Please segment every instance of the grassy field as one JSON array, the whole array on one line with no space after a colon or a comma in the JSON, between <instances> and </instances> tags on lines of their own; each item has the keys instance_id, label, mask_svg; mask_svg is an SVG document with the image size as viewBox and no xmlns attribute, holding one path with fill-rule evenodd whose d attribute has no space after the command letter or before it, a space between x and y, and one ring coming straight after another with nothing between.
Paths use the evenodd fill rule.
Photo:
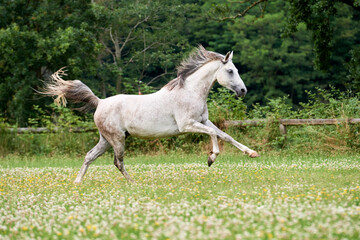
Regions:
<instances>
[{"instance_id":1,"label":"grassy field","mask_svg":"<svg viewBox=\"0 0 360 240\"><path fill-rule=\"evenodd\" d=\"M140 156L127 158L125 163L136 184L129 185L121 174L112 164L112 156L108 155L101 158L90 167L82 185L76 185L72 183L82 163L82 158L40 157L23 158L12 156L0 160L0 239L72 239L76 238L125 239L360 239L360 155L332 156L319 156L265 155L257 159L251 159L241 155L224 154L219 156L211 168L207 167L207 157L203 155L170 154L154 156Z\"/></svg>"}]
</instances>

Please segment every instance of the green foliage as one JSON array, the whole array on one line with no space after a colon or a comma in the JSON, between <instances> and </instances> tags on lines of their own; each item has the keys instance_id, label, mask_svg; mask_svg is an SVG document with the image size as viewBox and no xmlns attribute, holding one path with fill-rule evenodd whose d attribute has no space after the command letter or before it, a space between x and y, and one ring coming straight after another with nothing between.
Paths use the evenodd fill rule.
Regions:
<instances>
[{"instance_id":1,"label":"green foliage","mask_svg":"<svg viewBox=\"0 0 360 240\"><path fill-rule=\"evenodd\" d=\"M288 97L278 97L280 98L272 99L268 99L267 104L262 106L259 104L254 105L253 108L249 113L248 117L252 119L261 119L265 118L276 119L282 119L289 118L293 117L293 109L289 101Z\"/></svg>"},{"instance_id":2,"label":"green foliage","mask_svg":"<svg viewBox=\"0 0 360 240\"><path fill-rule=\"evenodd\" d=\"M76 115L72 109L56 105L53 102L50 106L50 110L44 110L40 107L38 105L34 105L33 108L34 116L28 120L30 127L47 127L48 129L52 129L56 128L61 131L67 131L71 128L93 128L94 126L91 114L80 115Z\"/></svg>"},{"instance_id":3,"label":"green foliage","mask_svg":"<svg viewBox=\"0 0 360 240\"><path fill-rule=\"evenodd\" d=\"M360 92L360 47L357 47L351 51L351 59L347 66L349 70L349 74L347 77L350 81L352 84L349 86L356 92Z\"/></svg>"},{"instance_id":4,"label":"green foliage","mask_svg":"<svg viewBox=\"0 0 360 240\"><path fill-rule=\"evenodd\" d=\"M93 5L93 9L97 18L106 20L100 35L100 41L108 54L102 54L99 59L101 63L102 72L102 95L105 96L121 93L136 94L139 92L144 93L151 89L147 85L157 86L164 84L164 77L172 76L175 67L174 63L179 61L182 57L182 53L187 45L187 40L180 32L184 25L183 15L189 4L180 4L180 1L170 1L159 0L157 1L123 1L119 2L109 1L103 1Z\"/></svg>"},{"instance_id":5,"label":"green foliage","mask_svg":"<svg viewBox=\"0 0 360 240\"><path fill-rule=\"evenodd\" d=\"M208 31L202 26L201 31L210 34L212 40L207 42L215 51L228 51L229 47L234 51L234 62L239 65L239 70L249 90L247 100L248 106L257 103L264 104L264 100L289 95L292 102L296 105L307 100L305 90L312 90L316 87L326 88L331 84L341 89L358 89L356 69L359 64L356 55L356 47L359 43L359 36L360 28L358 24L360 13L360 8L356 5L356 1L298 0L283 1L279 0L263 1L252 0L248 1L224 1L212 0L203 5L204 12L212 19L217 19L219 24L211 26L216 29L217 33Z\"/></svg>"},{"instance_id":6,"label":"green foliage","mask_svg":"<svg viewBox=\"0 0 360 240\"><path fill-rule=\"evenodd\" d=\"M301 118L360 118L360 93L356 93L339 91L338 89L332 88L331 90L327 91L320 89L313 93L310 90L308 93L309 97L309 101L306 103L301 103L302 108L298 112L298 116Z\"/></svg>"},{"instance_id":7,"label":"green foliage","mask_svg":"<svg viewBox=\"0 0 360 240\"><path fill-rule=\"evenodd\" d=\"M245 99L236 100L228 91L220 88L213 91L208 100L210 119L220 126L224 119L267 118L269 123L259 128L227 129L246 145L257 146L258 150L286 149L295 146L301 149L312 149L306 144L318 141L325 144L324 149L359 149L359 127L355 125L346 125L315 127L308 126L295 128L289 127L287 139L278 132L278 118L344 118L359 117L360 55L359 1L291 0L285 1L277 0L265 1L249 12L242 18L218 21L248 8L255 1L246 1L242 4L219 0L201 1L185 0L167 1L163 0L149 1L69 1L48 1L2 0L0 6L0 93L1 129L11 126L60 128L60 134L18 135L1 132L1 154L17 151L22 154L84 153L94 146L98 138L96 133L66 133L72 128L81 126L90 128L94 126L90 115L83 116L68 109L55 107L49 98L41 98L33 91L42 85L40 79L46 79L51 73L64 66L68 66L68 79L81 79L99 96L104 98L118 93L143 94L154 92L175 76L175 67L190 49L201 42L207 49L223 53L234 49L234 60L249 91ZM128 140L128 152L163 152L180 149L190 152L194 150L194 142L200 143L203 149L207 149L208 137L200 135L186 135L178 138L149 141L133 139ZM341 90L326 90L330 84ZM314 63L323 71L314 70ZM346 87L353 92L345 92Z\"/></svg>"},{"instance_id":8,"label":"green foliage","mask_svg":"<svg viewBox=\"0 0 360 240\"><path fill-rule=\"evenodd\" d=\"M357 23L360 18L359 2L355 1L295 0L284 1L278 0L265 1L248 11L243 18L232 19L231 17L251 6L255 0L242 3L219 0L195 1L191 0L121 1L106 0L102 1L48 1L2 0L0 7L0 111L7 122L25 127L37 123L27 122L36 118L37 111L32 106L37 105L45 111L51 113L50 98L40 98L33 89L40 89L42 84L40 80L46 80L51 73L64 66L68 66L68 79L79 79L86 83L97 95L104 98L118 93L141 94L154 92L175 76L175 68L183 57L195 46L200 43L210 50L225 53L230 50L234 50L234 60L249 90L245 101L249 109L256 103L265 104L266 99L288 96L293 106L307 101L306 91L312 90L316 87L326 88L330 85L343 89L359 90L359 51L356 47L359 43L360 29ZM313 58L317 65L331 66L323 71L314 70ZM224 112L223 116L233 115Z\"/></svg>"},{"instance_id":9,"label":"green foliage","mask_svg":"<svg viewBox=\"0 0 360 240\"><path fill-rule=\"evenodd\" d=\"M258 128L251 127L247 127L245 133L247 138L246 144L257 143L261 142L263 150L282 149L287 148L300 151L341 151L358 150L360 145L360 128L359 124L353 125L347 124L343 124L324 126L299 126L295 127L287 126L287 136L281 135L279 128L279 119L309 119L313 118L318 119L326 118L337 119L360 118L360 95L349 92L344 92L333 88L330 90L317 89L316 92L307 92L309 97L309 101L305 103L300 103L300 109L294 109L287 97L283 97L275 99L270 99L263 105L256 104L248 114L248 118L253 119L261 119L266 118L268 121ZM236 130L232 130L234 134L238 134Z\"/></svg>"},{"instance_id":10,"label":"green foliage","mask_svg":"<svg viewBox=\"0 0 360 240\"><path fill-rule=\"evenodd\" d=\"M316 67L320 69L329 69L332 64L331 53L336 53L336 50L340 48L348 48L346 54L350 51L349 46L351 48L358 43L358 39L355 38L351 39L352 43L344 42L344 39L349 40L349 34L355 36L359 33L359 28L356 24L352 26L348 25L350 22L358 20L359 12L360 9L357 1L325 0L289 0L290 5L289 12L289 18L285 33L288 37L290 33L296 32L300 23L305 23L309 31L311 32L314 45L315 57L314 62ZM337 46L336 42L339 37L340 35L342 39L341 44ZM343 18L348 20L347 25L342 22ZM338 33L337 29L341 23L342 24L340 30ZM342 15L345 11L347 15Z\"/></svg>"},{"instance_id":11,"label":"green foliage","mask_svg":"<svg viewBox=\"0 0 360 240\"><path fill-rule=\"evenodd\" d=\"M314 92L307 92L309 101L304 103L300 103L300 108L294 109L288 97L281 97L267 100L264 105L256 104L246 113L246 106L241 99L236 99L228 90L220 89L211 93L208 104L210 119L223 129L223 120L256 119L266 119L267 121L258 127L251 126L242 128L234 127L224 130L244 145L259 151L275 151L284 150L304 152L336 152L358 151L360 147L360 124L352 125L345 123L326 126L300 126L294 127L288 126L286 136L281 134L279 130L279 119L289 119L298 118L302 119L315 118L335 118L339 119L360 118L360 93L343 92L333 88L329 90L318 89ZM12 153L31 155L52 155L56 154L75 155L83 155L93 147L98 141L98 132L72 133L71 130L79 127L92 130L94 126L91 115L79 116L67 108L60 108L52 104L52 114L38 106L34 106L34 117L29 120L33 127L39 127L44 126L50 129L58 129L58 133L42 134L18 134L6 132L4 128L11 127L5 122L1 124L0 155L6 155ZM210 151L210 142L208 136L199 134L185 134L185 135L164 139L146 140L130 137L126 141L126 150L129 155L167 153L175 151L190 153L201 151L206 152ZM221 143L223 148L227 151L239 153L237 149L230 145Z\"/></svg>"},{"instance_id":12,"label":"green foliage","mask_svg":"<svg viewBox=\"0 0 360 240\"><path fill-rule=\"evenodd\" d=\"M96 128L90 115L81 116L77 115L69 108L59 107L54 104L50 104L50 110L45 110L35 104L32 109L33 117L28 119L29 126L34 128L41 127L45 127L51 131L56 130L56 133L45 133L41 134L31 133L23 134L11 133L5 130L7 128L12 127L16 130L16 126L12 126L8 124L0 124L0 155L5 155L16 152L17 154L24 155L33 155L74 154L82 154L92 148L98 142L98 133L92 132L72 133L73 130L80 128L84 130Z\"/></svg>"},{"instance_id":13,"label":"green foliage","mask_svg":"<svg viewBox=\"0 0 360 240\"><path fill-rule=\"evenodd\" d=\"M28 119L28 122L30 126L35 127L49 127L52 125L51 122L51 116L47 113L40 107L38 105L34 105L33 107L34 113L35 111L35 116L32 116L34 117Z\"/></svg>"},{"instance_id":14,"label":"green foliage","mask_svg":"<svg viewBox=\"0 0 360 240\"><path fill-rule=\"evenodd\" d=\"M32 114L30 110L34 104L39 105L39 98L32 89L39 89L40 79L45 79L50 72L64 66L69 66L69 76L74 77L81 77L84 72L90 75L96 68L97 63L96 56L100 50L94 26L94 17L90 4L86 1L12 1L2 0L0 10L0 84L0 110L9 121L23 126L27 126L27 120Z\"/></svg>"},{"instance_id":15,"label":"green foliage","mask_svg":"<svg viewBox=\"0 0 360 240\"><path fill-rule=\"evenodd\" d=\"M267 103L262 106L259 104L254 105L248 114L248 118L253 119L265 119L268 121L262 124L259 130L255 130L251 127L247 127L246 132L250 138L255 138L257 141L262 142L262 149L283 149L286 144L286 140L285 136L280 134L279 127L279 119L292 118L294 114L293 109L289 101L288 97L281 97L273 99L268 99Z\"/></svg>"},{"instance_id":16,"label":"green foliage","mask_svg":"<svg viewBox=\"0 0 360 240\"><path fill-rule=\"evenodd\" d=\"M336 118L341 119L356 118L360 118L360 93L354 94L350 92L344 92L334 89L326 91L318 89L316 93L309 92L309 102L302 105L302 109L298 111L299 117L302 118ZM334 126L327 126L320 130L313 127L309 127L309 133L312 139L321 139L332 148L337 149L342 149L346 148L359 149L360 145L360 128L359 124L355 125L345 123Z\"/></svg>"},{"instance_id":17,"label":"green foliage","mask_svg":"<svg viewBox=\"0 0 360 240\"><path fill-rule=\"evenodd\" d=\"M208 103L209 119L216 124L220 125L225 120L235 120L244 119L246 116L246 106L241 98L235 98L234 94L229 92L229 90L220 87L217 91L212 91L209 96Z\"/></svg>"},{"instance_id":18,"label":"green foliage","mask_svg":"<svg viewBox=\"0 0 360 240\"><path fill-rule=\"evenodd\" d=\"M56 155L73 156L75 155L82 156L96 145L98 141L98 133L94 132L73 133L66 131L54 133L34 134L22 134L10 133L2 129L0 132L1 137L0 140L0 156L2 157L11 154L22 156L22 157L36 155L51 156Z\"/></svg>"},{"instance_id":19,"label":"green foliage","mask_svg":"<svg viewBox=\"0 0 360 240\"><path fill-rule=\"evenodd\" d=\"M311 89L316 85L315 81L322 77L321 73L313 70L313 66L311 62L310 41L309 37L306 33L304 25L302 26L298 33L293 35L292 38L282 39L281 36L285 23L282 19L284 19L286 15L285 11L280 11L276 10L279 5L275 3L268 7L275 12L269 12L262 18L256 20L256 16L252 15L248 15L241 19L237 20L229 27L231 31L235 33L233 36L235 56L234 54L234 62L240 64L239 70L244 73L241 75L248 87L249 91L246 101L248 104L263 103L265 99L290 95L292 102L297 103L306 97L304 93L306 89Z\"/></svg>"},{"instance_id":20,"label":"green foliage","mask_svg":"<svg viewBox=\"0 0 360 240\"><path fill-rule=\"evenodd\" d=\"M329 66L330 54L330 50L329 52L332 36L333 30L330 24L330 19L335 15L336 11L335 5L335 1L321 0L289 0L290 4L290 16L287 27L287 32L291 33L297 31L297 27L300 22L304 22L309 30L312 32L312 36L314 43L314 47L316 55L315 64L321 69L327 68Z\"/></svg>"}]
</instances>

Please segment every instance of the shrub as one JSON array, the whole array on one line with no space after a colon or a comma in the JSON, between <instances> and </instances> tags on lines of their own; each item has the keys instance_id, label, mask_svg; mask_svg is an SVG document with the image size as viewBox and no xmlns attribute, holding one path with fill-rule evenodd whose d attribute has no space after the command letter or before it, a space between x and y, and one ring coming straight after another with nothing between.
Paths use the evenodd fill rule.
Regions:
<instances>
[{"instance_id":1,"label":"shrub","mask_svg":"<svg viewBox=\"0 0 360 240\"><path fill-rule=\"evenodd\" d=\"M293 107L290 100L286 97L270 99L261 107L258 103L246 112L246 106L241 99L234 98L233 94L224 89L220 89L216 92L211 92L208 102L210 119L223 129L223 120L260 119L268 119L261 127L232 127L224 130L245 145L259 151L269 151L288 150L298 152L325 152L360 151L360 124L350 125L346 123L324 126L309 126L287 127L287 135L281 135L279 129L279 119L294 118L360 118L360 93L343 92L333 88L329 90L318 89L314 92L307 92L310 101L301 104L297 109ZM95 128L92 118L92 114L78 115L73 111L67 108L63 108L52 105L50 113L34 105L34 117L29 120L29 124L34 127L44 126L52 130L56 127L59 131L55 133L37 134L17 134L4 131L10 126L6 123L6 119L0 119L0 155L6 155L11 153L26 154L42 154L46 155L63 154L76 154L83 155L93 147L98 142L98 132L74 133L70 130L79 127L90 129ZM127 153L134 154L143 153L150 153L154 154L180 150L187 152L199 152L210 151L211 147L209 137L201 134L189 134L165 139L145 140L128 137L126 144ZM221 143L220 147L224 148L228 151L239 151L234 147Z\"/></svg>"},{"instance_id":2,"label":"shrub","mask_svg":"<svg viewBox=\"0 0 360 240\"><path fill-rule=\"evenodd\" d=\"M243 102L241 98L235 98L233 93L230 93L229 90L223 88L219 88L216 92L212 90L207 101L209 114L209 119L216 124L219 125L225 120L237 120L246 118L246 106Z\"/></svg>"},{"instance_id":3,"label":"shrub","mask_svg":"<svg viewBox=\"0 0 360 240\"><path fill-rule=\"evenodd\" d=\"M247 114L250 119L256 119L265 118L269 121L260 128L248 127L243 129L242 135L247 137L249 142L256 144L261 151L269 150L290 149L303 152L323 151L323 152L359 150L360 143L359 132L360 128L359 124L355 125L345 124L312 126L308 125L294 127L288 126L286 136L280 134L279 127L279 119L284 119L297 118L301 119L318 118L333 118L337 119L360 118L360 93L356 94L342 91L332 88L330 90L316 89L316 92L307 92L309 101L305 103L300 103L300 108L296 109L291 105L287 97L283 97L274 99L269 99L265 105L261 106L257 104ZM240 131L234 131L235 133Z\"/></svg>"}]
</instances>

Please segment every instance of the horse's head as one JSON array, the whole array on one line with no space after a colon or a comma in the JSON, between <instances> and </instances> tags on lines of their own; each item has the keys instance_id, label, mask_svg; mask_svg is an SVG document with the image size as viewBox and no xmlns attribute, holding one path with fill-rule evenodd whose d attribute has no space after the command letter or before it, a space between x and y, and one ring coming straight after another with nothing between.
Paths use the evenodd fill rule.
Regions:
<instances>
[{"instance_id":1,"label":"horse's head","mask_svg":"<svg viewBox=\"0 0 360 240\"><path fill-rule=\"evenodd\" d=\"M237 97L243 97L247 94L247 89L239 74L237 69L233 63L232 62L233 53L232 51L227 53L225 57L221 60L222 64L216 74L216 78L219 84L232 91L235 92Z\"/></svg>"}]
</instances>

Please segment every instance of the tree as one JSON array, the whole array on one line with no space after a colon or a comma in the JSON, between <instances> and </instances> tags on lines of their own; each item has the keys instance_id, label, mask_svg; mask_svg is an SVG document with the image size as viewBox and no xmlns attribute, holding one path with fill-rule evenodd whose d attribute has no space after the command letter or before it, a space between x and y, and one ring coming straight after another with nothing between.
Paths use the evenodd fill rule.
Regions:
<instances>
[{"instance_id":1,"label":"tree","mask_svg":"<svg viewBox=\"0 0 360 240\"><path fill-rule=\"evenodd\" d=\"M340 10L337 9L347 7L343 5L349 5L354 11L360 11L359 2L360 1L348 0L289 0L290 5L289 12L289 18L285 34L289 34L297 31L298 23L305 23L309 31L311 31L313 40L315 53L316 53L314 62L316 67L320 69L328 69L330 66L330 58L334 36L333 33L334 29L334 25L332 21L339 11Z\"/></svg>"},{"instance_id":2,"label":"tree","mask_svg":"<svg viewBox=\"0 0 360 240\"><path fill-rule=\"evenodd\" d=\"M239 63L239 71L244 74L240 75L248 85L249 95L246 101L248 104L261 103L271 98L289 95L292 102L296 104L306 98L306 90L312 89L316 86L321 86L324 75L318 71L314 71L311 59L313 57L311 49L311 41L310 36L306 32L305 25L300 25L297 33L288 38L281 38L282 30L286 24L286 9L283 5L283 1L272 1L267 7L267 13L261 18L256 19L256 15L249 14L241 19L236 19L233 23L229 24L229 30L232 34L233 49L235 53L234 63Z\"/></svg>"},{"instance_id":3,"label":"tree","mask_svg":"<svg viewBox=\"0 0 360 240\"><path fill-rule=\"evenodd\" d=\"M24 126L32 115L32 108L33 104L44 106L52 100L47 98L41 99L35 92L47 76L61 67L67 66L69 79L80 79L90 86L95 93L104 97L118 93L145 93L153 91L152 87L158 87L166 82L171 75L175 76L175 67L182 57L185 49L189 49L187 38L182 31L185 27L183 16L191 4L181 4L181 1L167 1L163 0L151 1L72 1L68 0L40 1L18 0L20 1L0 0L0 96L2 117L6 118L9 122Z\"/></svg>"},{"instance_id":4,"label":"tree","mask_svg":"<svg viewBox=\"0 0 360 240\"><path fill-rule=\"evenodd\" d=\"M352 83L355 92L360 92L360 47L357 47L351 51L351 59L347 66L349 70L349 74L347 77L353 84Z\"/></svg>"},{"instance_id":5,"label":"tree","mask_svg":"<svg viewBox=\"0 0 360 240\"><path fill-rule=\"evenodd\" d=\"M288 19L287 23L284 29L283 37L290 37L296 32L303 29L301 24L305 24L306 28L311 34L313 44L314 56L314 64L316 68L328 72L328 74L334 73L338 74L337 67L344 64L348 66L348 79L351 81L342 85L359 89L359 83L353 79L358 79L355 73L353 66L360 64L356 54L357 50L353 47L359 44L359 25L355 23L359 21L360 7L360 0L288 0L286 15ZM268 13L268 6L277 1L275 0L245 0L238 2L234 2L226 4L219 4L213 8L212 15L221 20L232 20L244 17L250 13L260 19ZM342 24L337 21L347 19L353 30L350 38L348 34L343 34L340 28L340 34L334 34L335 30L339 30L338 26ZM336 44L342 42L341 37L346 37L346 44ZM343 15L344 11L348 14L346 18ZM350 26L344 25L347 30ZM336 50L341 48L342 52Z\"/></svg>"},{"instance_id":6,"label":"tree","mask_svg":"<svg viewBox=\"0 0 360 240\"><path fill-rule=\"evenodd\" d=\"M61 0L48 1L2 0L0 4L0 41L1 45L0 52L0 108L2 113L10 122L25 125L32 112L32 106L39 103L39 98L34 91L40 84L40 79L44 79L48 74L64 66L68 66L70 76L75 78L81 76L84 72L91 73L96 69L96 56L100 48L96 40L95 29L93 28L95 19L89 1L79 1Z\"/></svg>"},{"instance_id":7,"label":"tree","mask_svg":"<svg viewBox=\"0 0 360 240\"><path fill-rule=\"evenodd\" d=\"M107 23L101 28L100 41L103 45L106 51L102 53L99 59L106 73L110 73L107 83L103 85L103 95L106 95L107 89L113 86L115 91L110 92L110 94L119 93L133 93L146 91L146 86L151 84L153 86L163 78L174 74L175 63L181 57L181 53L187 44L186 38L177 30L181 28L182 21L181 16L186 9L186 5L182 5L176 1L171 2L161 0L157 1L122 1L118 2L110 1L103 1L93 6L97 16L105 16ZM110 79L115 79L115 83Z\"/></svg>"}]
</instances>

